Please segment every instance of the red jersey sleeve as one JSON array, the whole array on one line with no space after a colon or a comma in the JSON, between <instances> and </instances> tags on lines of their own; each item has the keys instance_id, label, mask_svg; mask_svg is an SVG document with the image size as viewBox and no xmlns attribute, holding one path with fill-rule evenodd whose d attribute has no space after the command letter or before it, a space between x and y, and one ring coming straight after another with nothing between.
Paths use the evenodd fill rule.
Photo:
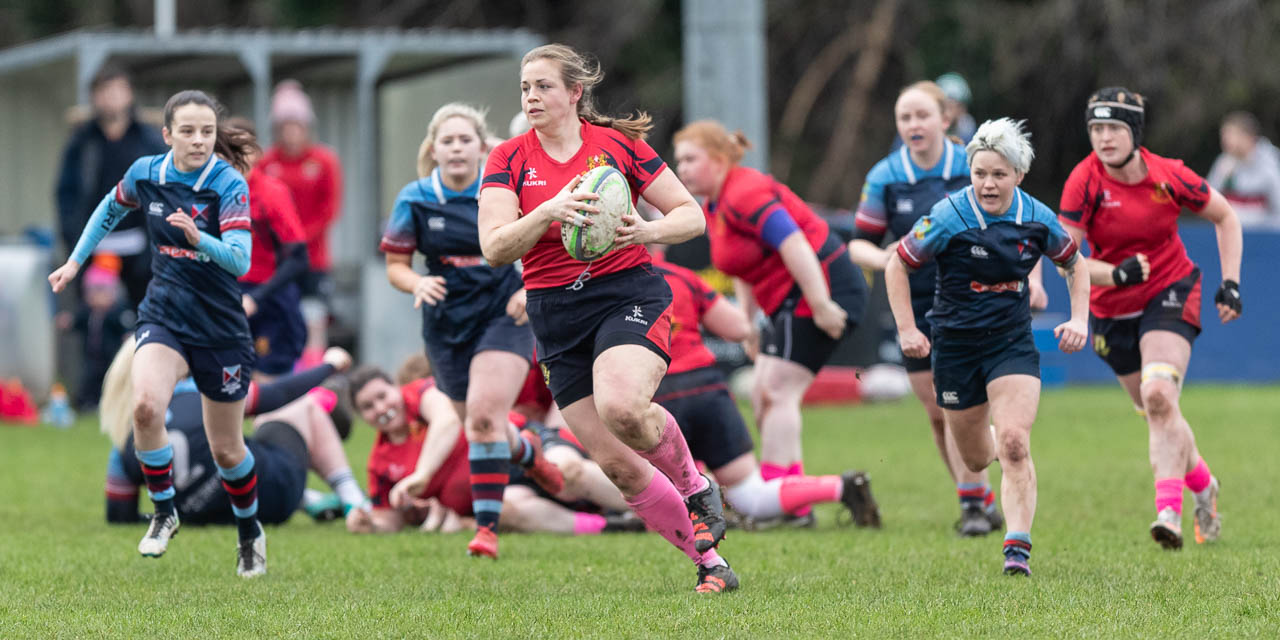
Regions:
<instances>
[{"instance_id":1,"label":"red jersey sleeve","mask_svg":"<svg viewBox=\"0 0 1280 640\"><path fill-rule=\"evenodd\" d=\"M633 193L642 194L663 171L667 165L650 145L642 139L632 140L628 139L632 146L630 156L632 163L631 169L628 173Z\"/></svg>"},{"instance_id":2,"label":"red jersey sleeve","mask_svg":"<svg viewBox=\"0 0 1280 640\"><path fill-rule=\"evenodd\" d=\"M371 450L367 466L369 497L374 507L385 508L390 508L389 493L393 484L380 472L385 466L378 453L380 448L376 446Z\"/></svg>"},{"instance_id":3,"label":"red jersey sleeve","mask_svg":"<svg viewBox=\"0 0 1280 640\"><path fill-rule=\"evenodd\" d=\"M1201 212L1207 205L1210 197L1209 184L1200 176L1190 169L1180 160L1165 160L1165 170L1171 176L1164 184L1164 188L1169 192L1175 202L1197 213Z\"/></svg>"},{"instance_id":4,"label":"red jersey sleeve","mask_svg":"<svg viewBox=\"0 0 1280 640\"><path fill-rule=\"evenodd\" d=\"M262 181L260 187L260 195L265 198L262 203L268 224L277 241L281 245L285 244L304 243L306 239L292 196L285 185L277 180L268 176L262 176L268 179ZM255 194L255 202L259 199Z\"/></svg>"},{"instance_id":5,"label":"red jersey sleeve","mask_svg":"<svg viewBox=\"0 0 1280 640\"><path fill-rule=\"evenodd\" d=\"M482 189L492 186L506 189L514 192L517 191L517 182L519 178L519 170L516 163L520 150L520 143L521 137L516 137L501 144L490 153L486 162L481 188Z\"/></svg>"},{"instance_id":6,"label":"red jersey sleeve","mask_svg":"<svg viewBox=\"0 0 1280 640\"><path fill-rule=\"evenodd\" d=\"M1092 173L1090 166L1091 155L1076 166L1065 183L1059 206L1059 219L1064 224L1083 229L1087 227L1102 195L1100 181Z\"/></svg>"},{"instance_id":7,"label":"red jersey sleeve","mask_svg":"<svg viewBox=\"0 0 1280 640\"><path fill-rule=\"evenodd\" d=\"M696 275L691 273L692 277L691 285L699 318L700 319L710 310L720 296L712 287L701 278Z\"/></svg>"}]
</instances>

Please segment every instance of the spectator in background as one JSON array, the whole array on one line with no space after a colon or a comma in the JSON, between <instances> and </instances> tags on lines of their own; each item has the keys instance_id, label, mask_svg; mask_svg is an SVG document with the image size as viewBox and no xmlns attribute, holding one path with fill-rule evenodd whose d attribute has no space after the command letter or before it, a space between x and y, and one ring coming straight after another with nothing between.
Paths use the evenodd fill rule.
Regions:
<instances>
[{"instance_id":1,"label":"spectator in background","mask_svg":"<svg viewBox=\"0 0 1280 640\"><path fill-rule=\"evenodd\" d=\"M75 410L86 411L95 409L100 401L103 381L109 366L125 335L132 330L136 319L135 313L121 294L121 282L119 275L122 260L114 255L98 253L86 272L83 286L84 304L74 312L63 312L58 315L56 324L61 331L73 330L80 335L83 347L82 364L74 401Z\"/></svg>"},{"instance_id":2,"label":"spectator in background","mask_svg":"<svg viewBox=\"0 0 1280 640\"><path fill-rule=\"evenodd\" d=\"M941 88L947 99L947 108L945 116L951 122L951 126L947 133L958 138L962 144L967 144L972 138L977 128L977 122L967 110L973 96L967 82L959 73L949 72L938 77L935 82Z\"/></svg>"},{"instance_id":3,"label":"spectator in background","mask_svg":"<svg viewBox=\"0 0 1280 640\"><path fill-rule=\"evenodd\" d=\"M328 243L328 230L337 218L342 195L342 173L339 160L334 150L313 140L314 114L310 99L296 80L284 80L276 87L271 106L271 120L275 136L275 144L266 151L261 161L261 171L285 183L290 191L305 233L309 270L304 280L302 308L307 330L307 339L302 360L304 364L313 364L318 361L327 345L328 308L332 285L330 278L331 262Z\"/></svg>"},{"instance_id":4,"label":"spectator in background","mask_svg":"<svg viewBox=\"0 0 1280 640\"><path fill-rule=\"evenodd\" d=\"M1222 193L1235 210L1243 227L1280 228L1280 151L1261 135L1259 121L1248 112L1238 111L1228 114L1221 123L1220 136L1223 153L1216 158L1206 180Z\"/></svg>"},{"instance_id":5,"label":"spectator in background","mask_svg":"<svg viewBox=\"0 0 1280 640\"><path fill-rule=\"evenodd\" d=\"M64 151L56 192L60 234L68 252L74 247L91 214L104 193L108 193L138 157L164 153L167 148L158 130L139 121L134 110L134 97L129 77L122 68L106 64L91 81L92 118L74 131ZM98 252L120 256L120 277L127 292L129 306L135 309L145 294L150 277L150 257L143 222L143 213L135 210L128 213L112 232L97 247Z\"/></svg>"}]
</instances>

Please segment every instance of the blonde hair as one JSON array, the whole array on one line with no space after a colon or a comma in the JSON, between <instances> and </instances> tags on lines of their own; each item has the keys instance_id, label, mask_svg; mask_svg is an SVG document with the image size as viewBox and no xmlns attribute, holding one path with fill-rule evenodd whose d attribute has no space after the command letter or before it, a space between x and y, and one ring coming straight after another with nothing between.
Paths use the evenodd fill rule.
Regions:
<instances>
[{"instance_id":1,"label":"blonde hair","mask_svg":"<svg viewBox=\"0 0 1280 640\"><path fill-rule=\"evenodd\" d=\"M746 150L752 146L745 134L740 130L730 133L719 121L708 119L693 122L680 129L673 137L673 145L685 141L692 142L705 150L711 155L728 160L731 165L737 165L743 157Z\"/></svg>"},{"instance_id":2,"label":"blonde hair","mask_svg":"<svg viewBox=\"0 0 1280 640\"><path fill-rule=\"evenodd\" d=\"M646 112L638 111L634 116L627 118L618 118L606 116L597 111L594 103L593 90L605 77L598 62L563 44L548 44L533 49L526 53L521 62L521 68L536 60L545 59L558 63L561 71L561 79L567 89L582 87L582 94L577 106L578 116L594 125L613 128L634 140L644 139L652 127L652 119Z\"/></svg>"},{"instance_id":3,"label":"blonde hair","mask_svg":"<svg viewBox=\"0 0 1280 640\"><path fill-rule=\"evenodd\" d=\"M986 121L978 128L966 148L966 152L971 164L976 153L982 151L992 151L1004 157L1016 171L1026 175L1035 154L1029 139L1031 135L1025 129L1025 120L1015 120L1007 118Z\"/></svg>"},{"instance_id":4,"label":"blonde hair","mask_svg":"<svg viewBox=\"0 0 1280 640\"><path fill-rule=\"evenodd\" d=\"M480 109L464 103L456 102L446 104L439 108L432 117L428 125L427 132L419 148L417 158L417 170L420 178L424 178L431 174L436 166L432 151L440 126L447 120L454 117L462 117L471 122L475 128L483 149L488 144L489 132L486 121L487 109Z\"/></svg>"},{"instance_id":5,"label":"blonde hair","mask_svg":"<svg viewBox=\"0 0 1280 640\"><path fill-rule=\"evenodd\" d=\"M135 340L131 335L126 337L113 359L104 377L101 400L99 405L100 431L107 436L117 450L123 451L129 435L132 431L133 393L131 371L135 350Z\"/></svg>"},{"instance_id":6,"label":"blonde hair","mask_svg":"<svg viewBox=\"0 0 1280 640\"><path fill-rule=\"evenodd\" d=\"M913 83L903 88L898 95L899 99L907 93L914 90L923 92L937 102L940 114L945 118L947 111L946 107L947 103L947 96L940 86L935 82L926 80Z\"/></svg>"}]
</instances>

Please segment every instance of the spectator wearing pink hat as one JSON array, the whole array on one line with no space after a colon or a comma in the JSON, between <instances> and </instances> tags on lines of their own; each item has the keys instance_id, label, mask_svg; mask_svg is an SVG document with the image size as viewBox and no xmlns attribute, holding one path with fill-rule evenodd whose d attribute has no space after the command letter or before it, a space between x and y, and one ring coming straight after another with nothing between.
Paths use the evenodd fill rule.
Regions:
<instances>
[{"instance_id":1,"label":"spectator wearing pink hat","mask_svg":"<svg viewBox=\"0 0 1280 640\"><path fill-rule=\"evenodd\" d=\"M318 360L327 346L328 303L332 286L329 276L331 264L328 242L328 230L337 218L342 195L342 172L339 160L334 150L313 140L312 127L315 118L310 99L296 80L284 80L277 85L272 101L271 116L275 142L265 153L261 162L261 170L285 183L291 193L304 232L309 262L309 272L303 282L303 314L306 319L308 338L302 361Z\"/></svg>"}]
</instances>

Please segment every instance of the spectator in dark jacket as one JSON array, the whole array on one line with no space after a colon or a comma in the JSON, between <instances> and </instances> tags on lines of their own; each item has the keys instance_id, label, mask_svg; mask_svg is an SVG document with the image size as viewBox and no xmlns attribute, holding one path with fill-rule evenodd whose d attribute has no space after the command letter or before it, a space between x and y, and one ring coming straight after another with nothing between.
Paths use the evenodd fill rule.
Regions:
<instances>
[{"instance_id":1,"label":"spectator in dark jacket","mask_svg":"<svg viewBox=\"0 0 1280 640\"><path fill-rule=\"evenodd\" d=\"M137 120L134 110L132 87L128 76L122 69L108 65L97 74L91 84L92 119L74 130L64 152L56 193L60 233L67 251L73 247L96 205L138 157L166 152L167 148L158 130ZM125 286L130 306L134 309L143 298L150 275L150 260L141 211L133 211L97 247L98 252L114 254L122 258L121 278Z\"/></svg>"}]
</instances>

